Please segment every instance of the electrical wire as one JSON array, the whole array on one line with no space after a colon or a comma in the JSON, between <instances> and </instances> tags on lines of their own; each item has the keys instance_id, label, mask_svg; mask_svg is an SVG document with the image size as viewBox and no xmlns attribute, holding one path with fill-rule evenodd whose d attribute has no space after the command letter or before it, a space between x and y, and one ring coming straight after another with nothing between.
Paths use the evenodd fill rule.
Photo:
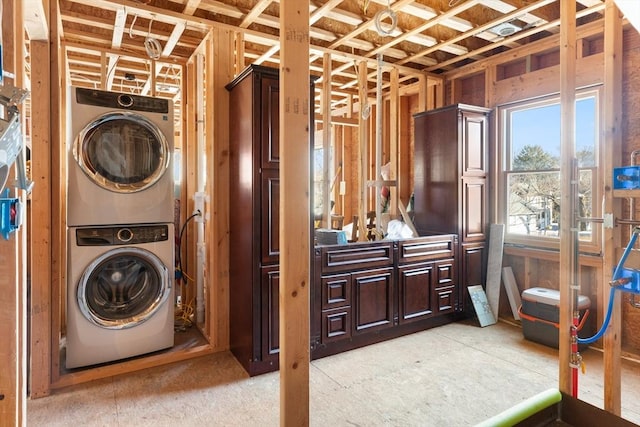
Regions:
<instances>
[{"instance_id":1,"label":"electrical wire","mask_svg":"<svg viewBox=\"0 0 640 427\"><path fill-rule=\"evenodd\" d=\"M193 325L192 317L193 318L195 311L193 306L194 301L193 300L186 304L182 304L176 308L175 312L174 323L174 331L179 332L184 332L185 330Z\"/></svg>"},{"instance_id":2,"label":"electrical wire","mask_svg":"<svg viewBox=\"0 0 640 427\"><path fill-rule=\"evenodd\" d=\"M187 328L191 327L193 323L192 319L195 312L193 298L189 303L182 303L177 305L174 314L174 331L179 332L184 332ZM176 271L178 275L176 282L180 282L185 285L188 284L187 280L193 283L196 281L184 271L182 263L182 245L183 237L187 224L196 217L202 215L199 210L186 219L178 235L176 255Z\"/></svg>"},{"instance_id":3,"label":"electrical wire","mask_svg":"<svg viewBox=\"0 0 640 427\"><path fill-rule=\"evenodd\" d=\"M133 28L136 21L138 17L137 15L134 15L134 17L130 25L129 30L129 37L133 39L135 36L133 33Z\"/></svg>"},{"instance_id":4,"label":"electrical wire","mask_svg":"<svg viewBox=\"0 0 640 427\"><path fill-rule=\"evenodd\" d=\"M191 278L184 272L182 262L182 240L184 232L188 223L196 217L201 215L201 213L198 209L198 211L194 213L186 219L184 223L181 228L180 232L178 236L178 240L177 244L178 248L176 252L176 267L181 276L185 276L193 282L193 279Z\"/></svg>"},{"instance_id":5,"label":"electrical wire","mask_svg":"<svg viewBox=\"0 0 640 427\"><path fill-rule=\"evenodd\" d=\"M387 8L381 10L375 15L374 22L377 31L379 35L384 36L390 36L396 30L397 24L397 16L394 10L392 10L389 1ZM390 23L388 27L386 27L383 24L386 18L390 18Z\"/></svg>"}]
</instances>

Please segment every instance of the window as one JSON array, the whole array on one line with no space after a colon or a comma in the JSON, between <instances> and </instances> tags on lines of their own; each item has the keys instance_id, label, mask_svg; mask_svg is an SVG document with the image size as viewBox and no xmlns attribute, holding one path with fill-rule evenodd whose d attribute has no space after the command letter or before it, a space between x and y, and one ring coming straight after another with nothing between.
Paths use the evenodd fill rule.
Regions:
<instances>
[{"instance_id":1,"label":"window","mask_svg":"<svg viewBox=\"0 0 640 427\"><path fill-rule=\"evenodd\" d=\"M512 104L498 108L499 132L501 152L500 194L499 203L506 234L505 241L543 247L558 247L560 212L560 188L561 112L559 95ZM575 153L578 172L576 216L584 219L577 222L581 251L598 252L599 228L583 218L600 217L599 190L594 184L601 181L599 177L600 114L599 107L600 89L580 90L576 95Z\"/></svg>"}]
</instances>

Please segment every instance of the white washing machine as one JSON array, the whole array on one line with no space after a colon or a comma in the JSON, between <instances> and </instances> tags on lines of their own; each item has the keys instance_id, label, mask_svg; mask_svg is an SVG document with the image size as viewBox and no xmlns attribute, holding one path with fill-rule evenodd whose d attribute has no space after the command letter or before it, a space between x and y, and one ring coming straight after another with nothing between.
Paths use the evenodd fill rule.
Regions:
<instances>
[{"instance_id":1,"label":"white washing machine","mask_svg":"<svg viewBox=\"0 0 640 427\"><path fill-rule=\"evenodd\" d=\"M68 171L67 178L67 226L105 225L147 223L168 223L173 221L174 184L172 166L174 129L172 100L75 87L70 87L68 100L69 110L67 132Z\"/></svg>"},{"instance_id":2,"label":"white washing machine","mask_svg":"<svg viewBox=\"0 0 640 427\"><path fill-rule=\"evenodd\" d=\"M174 224L138 225L129 226L77 227L68 229L69 254L68 259L66 347L66 368L74 368L114 361L171 347L174 343L174 305L173 301L174 249Z\"/></svg>"}]
</instances>

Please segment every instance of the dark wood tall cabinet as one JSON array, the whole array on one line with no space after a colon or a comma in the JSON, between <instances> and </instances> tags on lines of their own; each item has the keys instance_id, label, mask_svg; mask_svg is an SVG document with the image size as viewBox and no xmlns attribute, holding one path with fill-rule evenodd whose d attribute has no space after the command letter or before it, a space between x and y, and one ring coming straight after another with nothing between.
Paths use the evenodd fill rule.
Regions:
<instances>
[{"instance_id":1,"label":"dark wood tall cabinet","mask_svg":"<svg viewBox=\"0 0 640 427\"><path fill-rule=\"evenodd\" d=\"M456 104L415 114L414 189L414 223L420 235L439 233L457 234L459 239L458 272L460 294L457 298L457 311L465 311L468 305L466 287L485 283L488 222L488 201L487 186L489 123L490 109L462 104Z\"/></svg>"},{"instance_id":2,"label":"dark wood tall cabinet","mask_svg":"<svg viewBox=\"0 0 640 427\"><path fill-rule=\"evenodd\" d=\"M230 93L230 191L229 196L230 226L230 346L233 353L251 376L278 369L279 354L279 204L280 196L279 173L279 70L252 64L225 87ZM313 111L313 83L311 82L309 97L310 106L309 111Z\"/></svg>"}]
</instances>

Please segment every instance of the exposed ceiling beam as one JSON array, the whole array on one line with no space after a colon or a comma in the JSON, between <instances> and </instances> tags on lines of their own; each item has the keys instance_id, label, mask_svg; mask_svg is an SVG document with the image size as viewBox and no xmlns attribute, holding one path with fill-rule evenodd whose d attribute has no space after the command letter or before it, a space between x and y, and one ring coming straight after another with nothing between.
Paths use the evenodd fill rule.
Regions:
<instances>
[{"instance_id":1,"label":"exposed ceiling beam","mask_svg":"<svg viewBox=\"0 0 640 427\"><path fill-rule=\"evenodd\" d=\"M554 2L557 0L540 0L537 2L529 5L520 9L515 10L485 24L472 29L455 37L419 52L398 62L402 64L412 61L420 57L425 56L437 50L442 50L441 46L458 42L466 38L470 37L494 27L500 23L509 21L522 14L528 13L533 10Z\"/></svg>"},{"instance_id":2,"label":"exposed ceiling beam","mask_svg":"<svg viewBox=\"0 0 640 427\"><path fill-rule=\"evenodd\" d=\"M193 15L198 8L201 2L201 0L188 0L187 3L184 8L183 13L187 15Z\"/></svg>"},{"instance_id":3,"label":"exposed ceiling beam","mask_svg":"<svg viewBox=\"0 0 640 427\"><path fill-rule=\"evenodd\" d=\"M481 0L467 0L467 1L458 5L415 28L406 32L383 45L367 53L367 57L372 57L388 48L397 44L411 36L421 33L427 29L439 24L443 21L456 15L478 4Z\"/></svg>"},{"instance_id":4,"label":"exposed ceiling beam","mask_svg":"<svg viewBox=\"0 0 640 427\"><path fill-rule=\"evenodd\" d=\"M320 19L325 16L326 13L331 10L344 1L345 0L329 0L321 6L311 12L309 25L311 26L317 22Z\"/></svg>"},{"instance_id":5,"label":"exposed ceiling beam","mask_svg":"<svg viewBox=\"0 0 640 427\"><path fill-rule=\"evenodd\" d=\"M475 50L465 55L453 58L447 61L441 62L434 66L426 68L426 71L434 71L453 64L468 58L468 57L481 54L498 47L503 43L507 43L507 41L521 39L532 35L544 30L546 30L560 26L560 19L555 20L534 28L516 33L510 36L501 42L494 43ZM576 13L576 18L580 18L599 11L603 10L605 6L603 2L582 10Z\"/></svg>"},{"instance_id":6,"label":"exposed ceiling beam","mask_svg":"<svg viewBox=\"0 0 640 427\"><path fill-rule=\"evenodd\" d=\"M257 17L261 15L264 10L271 4L273 0L259 0L254 6L251 11L247 14L239 25L240 28L248 28L254 21Z\"/></svg>"},{"instance_id":7,"label":"exposed ceiling beam","mask_svg":"<svg viewBox=\"0 0 640 427\"><path fill-rule=\"evenodd\" d=\"M346 40L354 38L358 35L369 29L375 25L375 20L371 19L363 22L353 30L351 32L340 38L330 45L329 48L336 48ZM414 2L414 0L397 0L390 8L393 12L397 12L403 7L409 4Z\"/></svg>"}]
</instances>

